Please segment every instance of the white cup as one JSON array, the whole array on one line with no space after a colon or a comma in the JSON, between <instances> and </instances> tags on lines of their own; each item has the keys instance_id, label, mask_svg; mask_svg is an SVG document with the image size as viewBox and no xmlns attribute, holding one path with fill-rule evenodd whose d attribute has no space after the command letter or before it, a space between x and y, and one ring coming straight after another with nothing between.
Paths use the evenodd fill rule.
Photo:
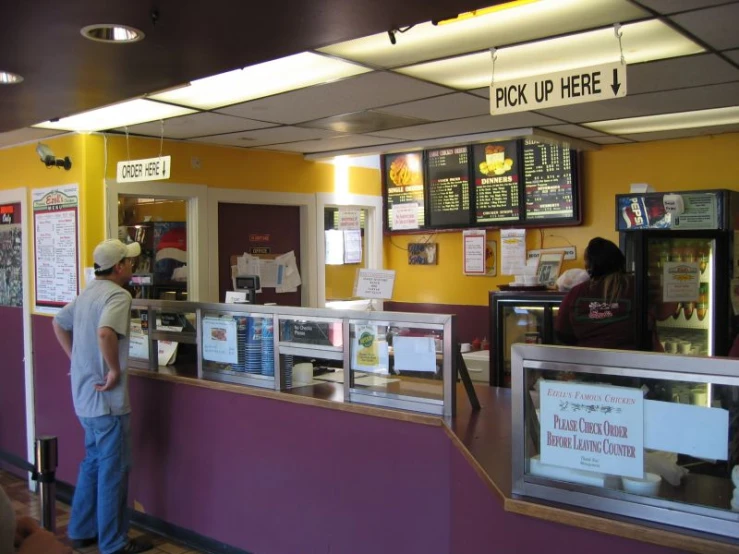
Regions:
<instances>
[{"instance_id":1,"label":"white cup","mask_svg":"<svg viewBox=\"0 0 739 554\"><path fill-rule=\"evenodd\" d=\"M460 348L461 352L470 352L472 349L471 343L461 343Z\"/></svg>"},{"instance_id":2,"label":"white cup","mask_svg":"<svg viewBox=\"0 0 739 554\"><path fill-rule=\"evenodd\" d=\"M684 341L679 341L677 345L678 349L678 352L682 354L689 354L691 353L692 345L690 341L686 341L682 340Z\"/></svg>"},{"instance_id":3,"label":"white cup","mask_svg":"<svg viewBox=\"0 0 739 554\"><path fill-rule=\"evenodd\" d=\"M666 353L677 353L678 349L678 343L673 340L669 339L665 341L665 345L664 348Z\"/></svg>"}]
</instances>

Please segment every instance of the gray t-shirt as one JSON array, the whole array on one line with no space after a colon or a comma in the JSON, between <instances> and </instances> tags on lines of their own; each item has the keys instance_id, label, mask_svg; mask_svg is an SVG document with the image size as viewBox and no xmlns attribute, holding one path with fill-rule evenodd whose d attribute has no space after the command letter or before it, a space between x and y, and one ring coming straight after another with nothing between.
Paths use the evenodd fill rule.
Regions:
<instances>
[{"instance_id":1,"label":"gray t-shirt","mask_svg":"<svg viewBox=\"0 0 739 554\"><path fill-rule=\"evenodd\" d=\"M57 324L65 330L72 331L73 339L71 366L71 378L73 401L76 414L80 417L96 417L106 415L123 415L130 412L127 378L127 364L128 360L131 296L127 291L112 281L95 279L71 302L64 307L55 317ZM104 383L108 368L98 344L98 328L109 327L119 335L119 362L121 370L121 379L114 389L104 392L95 391L94 385Z\"/></svg>"}]
</instances>

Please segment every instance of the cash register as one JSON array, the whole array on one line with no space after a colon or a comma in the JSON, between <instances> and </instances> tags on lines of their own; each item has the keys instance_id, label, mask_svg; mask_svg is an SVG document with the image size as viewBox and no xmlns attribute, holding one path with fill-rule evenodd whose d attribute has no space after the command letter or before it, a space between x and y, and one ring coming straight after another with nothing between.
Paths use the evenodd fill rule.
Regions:
<instances>
[{"instance_id":1,"label":"cash register","mask_svg":"<svg viewBox=\"0 0 739 554\"><path fill-rule=\"evenodd\" d=\"M257 304L256 293L260 288L260 279L258 275L248 275L246 276L239 276L235 277L235 291L244 292L245 294L245 303L252 304Z\"/></svg>"}]
</instances>

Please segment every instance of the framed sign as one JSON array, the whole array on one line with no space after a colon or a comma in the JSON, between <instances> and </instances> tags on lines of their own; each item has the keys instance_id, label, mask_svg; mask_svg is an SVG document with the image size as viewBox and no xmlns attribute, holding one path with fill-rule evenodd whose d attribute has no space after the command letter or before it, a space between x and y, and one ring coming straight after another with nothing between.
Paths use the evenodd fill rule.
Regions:
<instances>
[{"instance_id":1,"label":"framed sign","mask_svg":"<svg viewBox=\"0 0 739 554\"><path fill-rule=\"evenodd\" d=\"M564 252L555 252L551 253L543 253L539 258L537 272L538 282L543 285L554 285L560 273L564 254Z\"/></svg>"}]
</instances>

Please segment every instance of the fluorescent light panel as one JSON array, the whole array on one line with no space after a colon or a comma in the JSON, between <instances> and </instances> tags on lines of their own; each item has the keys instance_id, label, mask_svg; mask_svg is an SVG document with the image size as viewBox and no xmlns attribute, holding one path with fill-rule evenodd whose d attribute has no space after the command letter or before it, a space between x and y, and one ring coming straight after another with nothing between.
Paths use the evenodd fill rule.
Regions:
<instances>
[{"instance_id":1,"label":"fluorescent light panel","mask_svg":"<svg viewBox=\"0 0 739 554\"><path fill-rule=\"evenodd\" d=\"M202 109L213 109L275 94L365 73L372 70L356 64L309 52L294 55L194 81L187 86L149 96L154 99Z\"/></svg>"},{"instance_id":2,"label":"fluorescent light panel","mask_svg":"<svg viewBox=\"0 0 739 554\"><path fill-rule=\"evenodd\" d=\"M739 106L704 110L647 116L595 122L582 125L603 132L618 135L625 135L674 130L735 124L739 122Z\"/></svg>"},{"instance_id":3,"label":"fluorescent light panel","mask_svg":"<svg viewBox=\"0 0 739 554\"><path fill-rule=\"evenodd\" d=\"M82 132L93 132L127 126L194 113L194 110L141 99L137 99L81 113L54 121L49 121L35 125L33 127Z\"/></svg>"},{"instance_id":4,"label":"fluorescent light panel","mask_svg":"<svg viewBox=\"0 0 739 554\"><path fill-rule=\"evenodd\" d=\"M495 68L495 81L500 82L619 61L620 53L613 29L608 28L515 46L498 50ZM703 48L658 20L650 20L622 26L624 54L627 65L704 52ZM466 90L488 86L491 81L493 66L490 53L486 51L478 53L396 69L397 72L461 90Z\"/></svg>"},{"instance_id":5,"label":"fluorescent light panel","mask_svg":"<svg viewBox=\"0 0 739 554\"><path fill-rule=\"evenodd\" d=\"M549 36L575 32L646 17L650 14L625 0L540 0L535 2L504 9L488 14L434 27L430 22L417 25L405 33L397 34L397 44L391 45L386 32L326 47L320 51L343 58L385 68L404 66L432 59L440 58L535 40Z\"/></svg>"}]
</instances>

